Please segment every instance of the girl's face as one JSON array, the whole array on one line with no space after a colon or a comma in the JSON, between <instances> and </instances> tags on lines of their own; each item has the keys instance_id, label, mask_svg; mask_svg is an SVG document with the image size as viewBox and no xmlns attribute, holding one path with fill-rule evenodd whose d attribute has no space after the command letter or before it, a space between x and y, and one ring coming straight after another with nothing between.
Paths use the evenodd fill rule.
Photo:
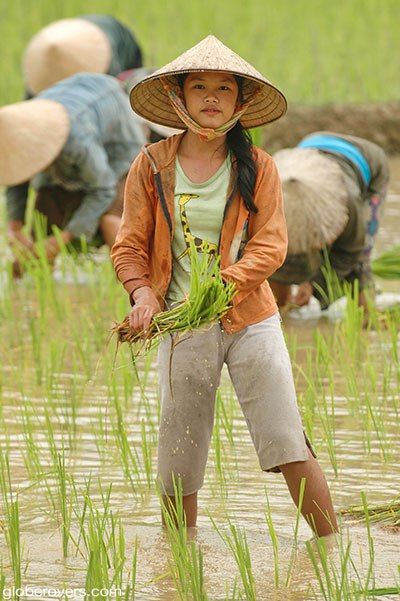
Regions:
<instances>
[{"instance_id":1,"label":"girl's face","mask_svg":"<svg viewBox=\"0 0 400 601\"><path fill-rule=\"evenodd\" d=\"M236 107L238 96L238 84L234 76L226 73L203 72L189 74L184 81L183 90L184 99L186 107L191 117L202 127L216 128L227 122L232 116Z\"/></svg>"}]
</instances>

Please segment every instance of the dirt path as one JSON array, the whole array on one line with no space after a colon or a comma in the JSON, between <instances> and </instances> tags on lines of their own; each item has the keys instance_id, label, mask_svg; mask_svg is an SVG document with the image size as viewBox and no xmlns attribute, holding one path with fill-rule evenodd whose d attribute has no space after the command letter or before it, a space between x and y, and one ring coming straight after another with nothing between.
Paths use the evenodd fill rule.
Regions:
<instances>
[{"instance_id":1,"label":"dirt path","mask_svg":"<svg viewBox=\"0 0 400 601\"><path fill-rule=\"evenodd\" d=\"M341 133L345 133L363 137L376 143L383 147L389 155L400 154L400 102L394 101L393 102L373 104L337 104L322 106L312 106L290 105L287 114L280 120L265 127L263 133L263 145L270 153L282 148L295 146L303 136L318 130L327 130Z\"/></svg>"}]
</instances>

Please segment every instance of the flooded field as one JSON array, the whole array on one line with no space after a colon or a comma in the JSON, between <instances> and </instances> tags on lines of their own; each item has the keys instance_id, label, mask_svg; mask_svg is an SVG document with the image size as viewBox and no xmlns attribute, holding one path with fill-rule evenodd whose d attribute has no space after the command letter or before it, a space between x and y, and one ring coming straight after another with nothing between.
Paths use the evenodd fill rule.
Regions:
<instances>
[{"instance_id":1,"label":"flooded field","mask_svg":"<svg viewBox=\"0 0 400 601\"><path fill-rule=\"evenodd\" d=\"M305 542L312 537L309 528L297 515L281 475L262 473L243 418L226 372L218 395L215 425L204 487L200 492L198 530L176 540L160 527L160 510L154 483L159 408L154 355L140 360L134 369L128 349L122 346L115 358L115 340L108 341L112 320L122 320L129 305L108 261L101 254L95 259L62 257L54 275L41 263L14 285L3 273L0 297L0 424L1 463L0 468L0 590L7 599L13 586L32 587L25 597L52 597L50 587L58 590L74 589L74 598L83 597L83 589L121 587L123 598L147 601L185 599L222 600L249 599L338 600L373 598L364 591L400 585L400 531L342 517L341 537L326 553ZM384 328L377 319L374 330L361 331L359 311L349 302L341 320L285 318L284 327L293 363L303 421L330 484L336 509L363 504L385 503L400 493L400 420L399 312L394 312ZM376 255L400 241L400 159L393 159L392 180ZM384 293L400 293L397 282L378 282ZM1 258L4 267L7 253L3 239ZM399 598L393 592L384 599Z\"/></svg>"}]
</instances>

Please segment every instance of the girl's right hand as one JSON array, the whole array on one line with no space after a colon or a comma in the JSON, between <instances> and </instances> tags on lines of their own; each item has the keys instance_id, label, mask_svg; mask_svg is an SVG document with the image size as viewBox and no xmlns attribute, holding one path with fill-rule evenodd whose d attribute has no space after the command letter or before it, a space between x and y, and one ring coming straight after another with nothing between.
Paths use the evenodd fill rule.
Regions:
<instances>
[{"instance_id":1,"label":"girl's right hand","mask_svg":"<svg viewBox=\"0 0 400 601\"><path fill-rule=\"evenodd\" d=\"M147 330L151 322L153 315L161 311L160 305L154 293L150 287L143 287L137 289L133 294L133 299L135 303L129 315L129 324L134 331L139 332Z\"/></svg>"}]
</instances>

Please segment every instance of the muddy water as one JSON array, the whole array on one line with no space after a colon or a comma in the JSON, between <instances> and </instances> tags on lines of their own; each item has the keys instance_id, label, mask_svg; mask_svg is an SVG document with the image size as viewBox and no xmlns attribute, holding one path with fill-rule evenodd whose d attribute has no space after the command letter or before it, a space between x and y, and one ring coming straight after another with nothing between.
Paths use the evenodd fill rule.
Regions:
<instances>
[{"instance_id":1,"label":"muddy water","mask_svg":"<svg viewBox=\"0 0 400 601\"><path fill-rule=\"evenodd\" d=\"M205 484L199 495L200 505L197 538L204 553L206 585L210 600L227 599L226 589L232 586L232 574L236 574L235 562L211 524L208 512L224 530L227 514L237 526L245 527L250 548L259 599L275 599L273 583L273 551L264 517L267 491L278 536L281 572L284 579L291 554L295 512L281 475L260 473L254 450L244 421L237 408L233 414L235 447L224 444L223 468L227 484L222 490L216 466L215 448L211 448ZM98 411L105 412L108 401L101 374L86 388L84 402L79 405L77 424L78 449L69 455L71 469L78 485L83 483L89 472L100 476L105 484L112 482L112 506L122 517L126 540L126 555L130 558L135 537L139 540L137 600L172 600L178 598L168 574L168 544L161 530L157 497L152 491L139 503L134 502L125 477L120 467L110 471L110 466L99 458L92 416ZM341 507L360 502L360 491L366 491L370 502L383 502L399 493L400 477L400 437L396 416L387 416L390 421L392 460L383 462L376 444L370 456L365 455L360 425L349 417L343 396L335 399L337 419L336 440L338 476L334 475L321 428L315 431L315 444L321 464L329 481L336 506ZM66 560L62 559L59 530L43 509L40 493L36 488L20 493L21 537L23 541L26 571L23 577L23 584L39 587L83 587L85 579L85 563L72 552ZM21 402L21 393L10 385L11 379L7 377L7 384L3 390L3 413L9 437L13 483L23 490L29 483L21 454L22 439L19 413L13 409ZM372 526L375 547L376 585L394 585L398 579L397 566L400 561L400 535ZM392 183L378 242L377 253L400 241L400 158L392 160ZM315 578L302 543L293 569L291 589L283 594L286 599L314 599L307 587ZM367 565L368 543L365 526L346 522L343 528L352 541L353 556L360 571ZM325 324L313 325L287 319L285 326L289 341L293 336L304 345L312 345L312 328L330 326ZM31 401L38 415L43 416L44 409L43 392L36 386L33 369L31 376L24 381L24 393ZM124 418L130 425L132 444L140 444L140 424L136 412L138 398L135 392L132 402L126 409ZM64 373L59 379L60 416L64 415L62 398L67 408L72 380L80 376ZM152 415L156 415L157 406L155 373L151 369L147 386L147 396ZM228 378L224 372L222 384L222 397L228 402L232 392ZM9 585L13 583L3 539L1 551ZM299 536L302 542L311 537L306 525L301 522ZM389 292L399 292L393 283L383 283L382 290ZM91 498L96 502L101 501L99 492L95 487ZM12 371L12 365L3 367L4 374ZM341 370L338 364L336 372L340 380ZM0 434L1 443L5 442L4 433Z\"/></svg>"}]
</instances>

